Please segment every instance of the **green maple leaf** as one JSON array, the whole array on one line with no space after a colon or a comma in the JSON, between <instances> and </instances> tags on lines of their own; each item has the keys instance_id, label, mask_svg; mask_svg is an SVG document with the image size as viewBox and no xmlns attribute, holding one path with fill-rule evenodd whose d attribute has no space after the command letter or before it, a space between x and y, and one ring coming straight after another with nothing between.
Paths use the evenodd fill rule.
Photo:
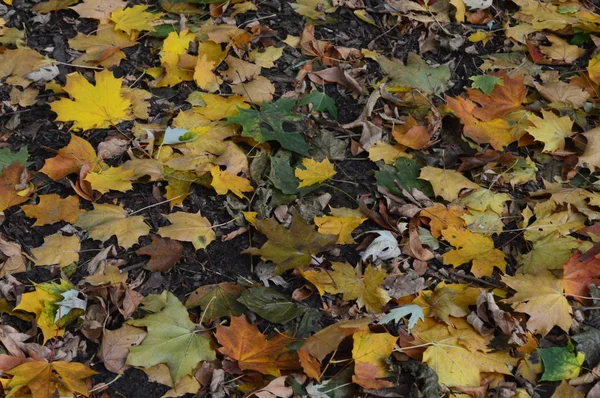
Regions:
<instances>
[{"instance_id":1,"label":"green maple leaf","mask_svg":"<svg viewBox=\"0 0 600 398\"><path fill-rule=\"evenodd\" d=\"M313 109L322 112L326 111L335 119L337 119L338 115L337 109L334 100L323 92L317 90L313 90L300 101L299 105L301 106L309 104L313 104Z\"/></svg>"},{"instance_id":2,"label":"green maple leaf","mask_svg":"<svg viewBox=\"0 0 600 398\"><path fill-rule=\"evenodd\" d=\"M192 374L195 367L202 361L216 359L215 353L211 346L211 339L206 335L198 333L197 325L190 321L188 312L182 303L171 293L167 291L162 294L166 295L165 307L158 312L137 320L131 320L127 322L134 326L141 326L146 327L148 333L141 345L129 348L129 353L126 364L134 366L149 367L162 363L167 365L174 383L177 384L182 377Z\"/></svg>"},{"instance_id":3,"label":"green maple leaf","mask_svg":"<svg viewBox=\"0 0 600 398\"><path fill-rule=\"evenodd\" d=\"M494 88L498 85L504 85L504 82L502 78L496 76L484 75L480 75L476 76L473 76L469 78L472 82L471 88L479 89L487 95L490 95Z\"/></svg>"},{"instance_id":4,"label":"green maple leaf","mask_svg":"<svg viewBox=\"0 0 600 398\"><path fill-rule=\"evenodd\" d=\"M264 260L273 262L276 266L274 273L276 275L280 274L289 269L305 267L311 262L312 256L327 250L335 244L337 240L337 235L326 235L318 233L315 229L313 225L306 224L299 215L295 214L289 230L284 227L274 219L256 220L256 227L258 231L267 236L268 240L260 249L252 247L244 251L245 254L258 255Z\"/></svg>"},{"instance_id":5,"label":"green maple leaf","mask_svg":"<svg viewBox=\"0 0 600 398\"><path fill-rule=\"evenodd\" d=\"M27 167L32 163L27 161L28 155L28 151L27 146L23 146L18 152L13 152L8 148L0 148L0 175L5 167L8 166L14 162L18 162L25 167Z\"/></svg>"},{"instance_id":6,"label":"green maple leaf","mask_svg":"<svg viewBox=\"0 0 600 398\"><path fill-rule=\"evenodd\" d=\"M260 143L264 143L268 141L276 141L284 148L306 156L311 148L304 139L298 132L298 124L302 121L302 117L298 115L294 115L291 111L295 103L294 100L282 98L273 103L264 103L260 111L252 109L241 109L238 115L228 118L228 122L240 124L243 127L242 136L251 138ZM294 128L294 131L288 131L284 130L289 126Z\"/></svg>"}]
</instances>

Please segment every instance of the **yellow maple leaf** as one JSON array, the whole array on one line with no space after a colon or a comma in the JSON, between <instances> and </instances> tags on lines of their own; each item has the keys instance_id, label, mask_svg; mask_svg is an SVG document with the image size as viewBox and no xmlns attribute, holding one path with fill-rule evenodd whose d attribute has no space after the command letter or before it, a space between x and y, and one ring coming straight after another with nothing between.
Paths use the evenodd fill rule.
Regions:
<instances>
[{"instance_id":1,"label":"yellow maple leaf","mask_svg":"<svg viewBox=\"0 0 600 398\"><path fill-rule=\"evenodd\" d=\"M466 230L459 230L453 227L441 231L443 236L450 244L458 249L452 250L442 255L444 263L453 265L457 267L461 265L472 261L472 266L471 271L476 277L488 276L492 276L494 266L505 273L506 263L503 253L499 250L494 248L494 241L489 237Z\"/></svg>"},{"instance_id":2,"label":"yellow maple leaf","mask_svg":"<svg viewBox=\"0 0 600 398\"><path fill-rule=\"evenodd\" d=\"M379 287L387 275L386 270L379 268L373 268L370 264L366 269L363 278L359 277L353 267L346 263L332 262L333 271L328 272L313 270L307 270L301 271L304 278L311 282L319 291L321 295L327 292L333 294L343 294L344 301L356 300L359 307L366 307L367 311L374 313L381 313L383 305L389 301L390 297L386 291Z\"/></svg>"},{"instance_id":3,"label":"yellow maple leaf","mask_svg":"<svg viewBox=\"0 0 600 398\"><path fill-rule=\"evenodd\" d=\"M79 253L81 246L79 239L76 235L70 236L64 236L59 233L58 233L44 237L44 242L42 246L32 249L31 252L34 258L34 262L37 266L58 265L62 268L79 261Z\"/></svg>"},{"instance_id":4,"label":"yellow maple leaf","mask_svg":"<svg viewBox=\"0 0 600 398\"><path fill-rule=\"evenodd\" d=\"M298 187L301 188L321 183L334 176L336 172L332 163L326 158L320 162L318 162L310 158L302 158L302 165L305 169L295 168L295 176L301 181Z\"/></svg>"},{"instance_id":5,"label":"yellow maple leaf","mask_svg":"<svg viewBox=\"0 0 600 398\"><path fill-rule=\"evenodd\" d=\"M515 311L526 313L531 316L527 322L527 330L546 336L555 325L559 327L567 333L572 323L572 309L563 293L564 288L562 280L556 278L547 271L532 275L503 276L502 281L516 291L515 295L503 301L512 304Z\"/></svg>"},{"instance_id":6,"label":"yellow maple leaf","mask_svg":"<svg viewBox=\"0 0 600 398\"><path fill-rule=\"evenodd\" d=\"M424 315L428 317L432 317L449 325L454 325L453 321L450 317L457 318L468 316L469 312L468 305L465 305L455 297L462 293L455 288L447 286L443 283L439 283L433 291L427 290L419 292L418 297L413 300L413 303L419 305L423 310Z\"/></svg>"},{"instance_id":7,"label":"yellow maple leaf","mask_svg":"<svg viewBox=\"0 0 600 398\"><path fill-rule=\"evenodd\" d=\"M172 224L159 228L157 234L164 237L186 242L191 242L194 246L195 250L205 249L216 237L209 220L201 215L200 212L196 213L177 212L165 216Z\"/></svg>"},{"instance_id":8,"label":"yellow maple leaf","mask_svg":"<svg viewBox=\"0 0 600 398\"><path fill-rule=\"evenodd\" d=\"M589 60L587 68L587 71L591 80L597 84L600 84L600 54L597 54Z\"/></svg>"},{"instance_id":9,"label":"yellow maple leaf","mask_svg":"<svg viewBox=\"0 0 600 398\"><path fill-rule=\"evenodd\" d=\"M318 233L325 234L338 235L337 244L352 244L356 243L352 237L351 233L361 224L368 219L357 209L339 208L332 208L331 210L332 216L314 217L314 221L318 228Z\"/></svg>"},{"instance_id":10,"label":"yellow maple leaf","mask_svg":"<svg viewBox=\"0 0 600 398\"><path fill-rule=\"evenodd\" d=\"M115 29L121 30L133 37L136 37L139 31L155 31L151 23L163 17L161 13L151 13L146 11L149 7L142 5L135 5L135 6L123 9L117 9L111 13L111 19L115 24Z\"/></svg>"},{"instance_id":11,"label":"yellow maple leaf","mask_svg":"<svg viewBox=\"0 0 600 398\"><path fill-rule=\"evenodd\" d=\"M464 189L479 189L480 186L469 180L460 173L454 170L446 170L428 166L423 168L422 168L419 178L430 182L436 195L441 197L450 202L458 198L460 192Z\"/></svg>"},{"instance_id":12,"label":"yellow maple leaf","mask_svg":"<svg viewBox=\"0 0 600 398\"><path fill-rule=\"evenodd\" d=\"M178 65L181 55L186 54L191 42L195 40L195 35L187 30L180 32L171 32L163 42L163 45L160 54L162 64L169 64L174 66Z\"/></svg>"},{"instance_id":13,"label":"yellow maple leaf","mask_svg":"<svg viewBox=\"0 0 600 398\"><path fill-rule=\"evenodd\" d=\"M88 231L90 238L102 241L106 241L114 235L117 237L120 247L129 248L138 242L139 237L143 236L148 234L150 230L149 226L145 224L143 216L129 216L123 207L116 205L95 203L93 210L81 214L78 220L74 225Z\"/></svg>"},{"instance_id":14,"label":"yellow maple leaf","mask_svg":"<svg viewBox=\"0 0 600 398\"><path fill-rule=\"evenodd\" d=\"M244 98L239 95L232 95L227 97L223 97L219 95L207 93L200 93L199 95L204 102L206 106L198 107L193 107L194 112L209 120L214 121L237 115L239 112L239 108L244 109L250 109L250 105L246 103Z\"/></svg>"},{"instance_id":15,"label":"yellow maple leaf","mask_svg":"<svg viewBox=\"0 0 600 398\"><path fill-rule=\"evenodd\" d=\"M131 102L120 95L122 79L115 78L111 72L107 70L95 73L96 85L92 85L82 75L75 73L67 75L67 83L63 89L74 99L65 98L50 104L52 111L58 114L56 121L74 121L73 129L82 130L87 130L95 128L106 128L125 120L132 120L130 110Z\"/></svg>"},{"instance_id":16,"label":"yellow maple leaf","mask_svg":"<svg viewBox=\"0 0 600 398\"><path fill-rule=\"evenodd\" d=\"M570 44L566 41L554 35L546 34L546 39L552 44L549 46L539 46L539 51L553 60L558 61L562 64L570 64L586 53L585 49L578 47L580 46Z\"/></svg>"},{"instance_id":17,"label":"yellow maple leaf","mask_svg":"<svg viewBox=\"0 0 600 398\"><path fill-rule=\"evenodd\" d=\"M503 213L505 208L504 203L512 199L507 193L497 193L485 188L481 188L460 199L460 203L473 210L484 212L488 209L500 215Z\"/></svg>"},{"instance_id":18,"label":"yellow maple leaf","mask_svg":"<svg viewBox=\"0 0 600 398\"><path fill-rule=\"evenodd\" d=\"M213 72L216 66L215 62L209 61L206 56L207 55L203 54L198 56L197 62L195 67L194 72L193 78L198 87L202 89L210 92L214 92L218 90L220 85L223 81Z\"/></svg>"},{"instance_id":19,"label":"yellow maple leaf","mask_svg":"<svg viewBox=\"0 0 600 398\"><path fill-rule=\"evenodd\" d=\"M247 198L242 192L252 192L253 188L248 179L221 170L219 166L213 166L210 171L212 178L211 185L219 195L224 195L229 191L233 192L236 195L241 198Z\"/></svg>"},{"instance_id":20,"label":"yellow maple leaf","mask_svg":"<svg viewBox=\"0 0 600 398\"><path fill-rule=\"evenodd\" d=\"M456 319L453 326L444 325L429 318L424 322L420 322L413 330L413 334L416 338L414 343L419 344L429 345L423 355L423 361L437 373L440 383L449 386L480 386L481 372L494 372L510 375L508 364L515 366L518 360L505 352L490 352L488 345L491 340L491 336L483 337L475 329L463 319Z\"/></svg>"},{"instance_id":21,"label":"yellow maple leaf","mask_svg":"<svg viewBox=\"0 0 600 398\"><path fill-rule=\"evenodd\" d=\"M479 42L483 42L484 47L494 36L494 34L489 32L482 31L478 31L475 33L471 34L468 38L469 41L475 43Z\"/></svg>"},{"instance_id":22,"label":"yellow maple leaf","mask_svg":"<svg viewBox=\"0 0 600 398\"><path fill-rule=\"evenodd\" d=\"M410 157L410 155L405 152L400 145L391 145L388 143L381 141L377 141L372 147L368 149L369 159L374 162L381 160L385 162L384 163L392 165L398 157Z\"/></svg>"},{"instance_id":23,"label":"yellow maple leaf","mask_svg":"<svg viewBox=\"0 0 600 398\"><path fill-rule=\"evenodd\" d=\"M97 172L89 172L85 178L91 185L93 189L103 194L107 193L111 190L125 192L132 189L133 187L131 180L136 173L134 169L125 169L120 166L118 167L109 167L108 169Z\"/></svg>"},{"instance_id":24,"label":"yellow maple leaf","mask_svg":"<svg viewBox=\"0 0 600 398\"><path fill-rule=\"evenodd\" d=\"M373 333L367 329L354 333L353 338L353 342L352 357L356 365L363 363L369 363L376 366L377 370L376 378L387 377L389 374L384 360L388 358L395 346L398 337L392 335L388 333Z\"/></svg>"},{"instance_id":25,"label":"yellow maple leaf","mask_svg":"<svg viewBox=\"0 0 600 398\"><path fill-rule=\"evenodd\" d=\"M277 47L272 46L265 48L262 52L257 49L252 50L249 54L249 59L256 64L264 68L271 68L275 67L274 61L278 60L283 54L283 47Z\"/></svg>"},{"instance_id":26,"label":"yellow maple leaf","mask_svg":"<svg viewBox=\"0 0 600 398\"><path fill-rule=\"evenodd\" d=\"M543 119L533 114L528 114L528 119L532 122L535 127L531 127L527 128L527 132L533 136L536 140L544 143L544 152L554 153L553 152L564 149L565 145L565 138L575 134L572 130L573 122L568 116L560 117L556 116L553 112L542 110Z\"/></svg>"},{"instance_id":27,"label":"yellow maple leaf","mask_svg":"<svg viewBox=\"0 0 600 398\"><path fill-rule=\"evenodd\" d=\"M5 373L12 376L7 382L5 386L8 391L10 396L23 396L23 388L28 388L32 396L38 398L50 398L60 393L62 395L68 391L71 395L76 395L89 396L89 391L85 380L97 373L83 364L76 362L66 362L62 361L48 362L41 360L26 362L7 371Z\"/></svg>"}]
</instances>

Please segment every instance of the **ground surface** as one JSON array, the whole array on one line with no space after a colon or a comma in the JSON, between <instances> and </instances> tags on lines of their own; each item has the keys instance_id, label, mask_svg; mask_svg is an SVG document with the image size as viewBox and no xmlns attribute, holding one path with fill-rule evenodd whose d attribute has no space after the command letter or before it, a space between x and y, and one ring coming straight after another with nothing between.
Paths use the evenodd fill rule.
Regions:
<instances>
[{"instance_id":1,"label":"ground surface","mask_svg":"<svg viewBox=\"0 0 600 398\"><path fill-rule=\"evenodd\" d=\"M472 2L367 0L235 1L222 6L172 0L158 2L105 0L35 2L18 0L0 5L1 182L0 269L0 376L6 390L29 397L35 381L15 382L34 364L58 361L84 364L98 373L69 369L85 386L78 389L55 369L48 372L44 398L57 390L106 397L223 396L291 397L436 396L599 396L600 338L597 293L600 260L596 259L600 200L595 172L600 165L600 132L596 131L600 57L596 56L600 18L594 3L503 1L463 8ZM174 143L164 144L165 130L178 127ZM269 104L290 104L265 117ZM85 301L64 303L68 291ZM75 199L71 211L58 197ZM141 13L117 16L127 6ZM190 330L177 336L175 324ZM48 66L45 76L30 74ZM271 122L282 126L276 138ZM168 216L189 213L178 222Z\"/></svg>"}]
</instances>

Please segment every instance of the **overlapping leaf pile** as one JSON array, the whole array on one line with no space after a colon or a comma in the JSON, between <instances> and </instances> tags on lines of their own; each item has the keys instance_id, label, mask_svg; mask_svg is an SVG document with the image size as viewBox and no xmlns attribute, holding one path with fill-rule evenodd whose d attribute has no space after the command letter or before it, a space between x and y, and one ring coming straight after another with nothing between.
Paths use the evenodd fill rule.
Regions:
<instances>
[{"instance_id":1,"label":"overlapping leaf pile","mask_svg":"<svg viewBox=\"0 0 600 398\"><path fill-rule=\"evenodd\" d=\"M592 3L513 0L510 4L468 0L411 1L299 0L286 5L241 0L133 2L118 0L53 0L38 2L4 0L0 8L0 95L3 111L0 156L0 313L0 383L8 397L97 396L133 396L207 396L310 397L395 396L600 397L600 182L600 130L597 126L600 76L600 13ZM363 33L354 42L339 22L341 18ZM60 24L65 31L47 43L42 32ZM293 25L297 35L282 32Z\"/></svg>"}]
</instances>

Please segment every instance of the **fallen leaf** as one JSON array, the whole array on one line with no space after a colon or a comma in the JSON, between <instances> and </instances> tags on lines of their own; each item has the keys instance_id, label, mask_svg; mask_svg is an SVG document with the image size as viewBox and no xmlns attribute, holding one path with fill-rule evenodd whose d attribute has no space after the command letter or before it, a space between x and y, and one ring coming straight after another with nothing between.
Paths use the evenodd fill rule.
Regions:
<instances>
[{"instance_id":1,"label":"fallen leaf","mask_svg":"<svg viewBox=\"0 0 600 398\"><path fill-rule=\"evenodd\" d=\"M320 162L314 160L309 158L303 158L302 163L303 169L299 168L295 169L295 175L300 181L299 188L310 186L321 183L334 176L335 176L336 172L332 163L326 158Z\"/></svg>"},{"instance_id":2,"label":"fallen leaf","mask_svg":"<svg viewBox=\"0 0 600 398\"><path fill-rule=\"evenodd\" d=\"M337 235L338 237L337 244L352 244L356 243L352 237L351 233L361 224L368 219L358 210L343 208L331 208L331 216L314 217L315 224L318 228L318 232L322 234Z\"/></svg>"},{"instance_id":3,"label":"fallen leaf","mask_svg":"<svg viewBox=\"0 0 600 398\"><path fill-rule=\"evenodd\" d=\"M245 178L221 170L219 166L215 166L210 169L210 171L212 178L211 185L219 195L223 195L230 191L239 197L245 199L246 197L242 192L252 192L253 188L250 183L250 181Z\"/></svg>"},{"instance_id":4,"label":"fallen leaf","mask_svg":"<svg viewBox=\"0 0 600 398\"><path fill-rule=\"evenodd\" d=\"M112 190L121 192L125 192L134 189L131 180L136 172L132 169L125 169L121 166L117 167L110 167L104 170L94 171L91 172L86 175L85 180L91 184L91 188L103 194L107 193Z\"/></svg>"},{"instance_id":5,"label":"fallen leaf","mask_svg":"<svg viewBox=\"0 0 600 398\"><path fill-rule=\"evenodd\" d=\"M240 316L244 311L244 306L237 301L241 295L246 289L242 286L228 282L223 282L219 284L202 286L192 292L188 298L185 304L187 308L192 308L199 306L203 312L206 320L211 321L227 316Z\"/></svg>"},{"instance_id":6,"label":"fallen leaf","mask_svg":"<svg viewBox=\"0 0 600 398\"><path fill-rule=\"evenodd\" d=\"M132 118L130 110L131 102L120 95L122 79L115 78L109 70L104 70L95 74L96 82L95 86L88 82L85 77L77 73L67 74L67 83L63 89L73 98L69 99L64 98L50 104L52 111L57 114L57 121L74 121L73 129L80 130L89 130L95 128L106 128Z\"/></svg>"},{"instance_id":7,"label":"fallen leaf","mask_svg":"<svg viewBox=\"0 0 600 398\"><path fill-rule=\"evenodd\" d=\"M89 396L89 391L85 380L98 373L80 363L59 361L51 362L40 360L24 363L5 372L13 377L5 384L5 388L10 391L11 396L18 391L20 396L23 393L22 388L27 387L33 396L37 398L50 398L60 391L67 391L72 394L80 394L84 396Z\"/></svg>"},{"instance_id":8,"label":"fallen leaf","mask_svg":"<svg viewBox=\"0 0 600 398\"><path fill-rule=\"evenodd\" d=\"M93 169L98 161L95 151L88 141L73 134L72 134L68 145L62 148L57 151L57 156L45 160L44 166L39 171L49 176L53 180L57 180L65 177L70 174L79 173L80 169L85 165L90 165Z\"/></svg>"},{"instance_id":9,"label":"fallen leaf","mask_svg":"<svg viewBox=\"0 0 600 398\"><path fill-rule=\"evenodd\" d=\"M451 227L460 230L466 225L462 218L467 212L460 206L449 205L448 207L438 203L434 203L432 207L423 208L420 213L420 217L425 217L430 219L429 225L431 230L431 233L434 238L440 237L443 230Z\"/></svg>"},{"instance_id":10,"label":"fallen leaf","mask_svg":"<svg viewBox=\"0 0 600 398\"><path fill-rule=\"evenodd\" d=\"M399 338L388 333L373 333L367 330L365 331L359 331L353 334L353 342L352 357L354 360L355 366L364 363L368 363L377 367L377 371L376 378L388 377L389 373L387 367L384 361L392 352Z\"/></svg>"},{"instance_id":11,"label":"fallen leaf","mask_svg":"<svg viewBox=\"0 0 600 398\"><path fill-rule=\"evenodd\" d=\"M479 90L471 89L467 89L468 98L481 106L472 110L472 115L483 121L490 121L508 114L521 108L527 94L527 90L524 84L523 77L518 75L514 77L510 77L505 74L497 74L493 75L502 78L504 84L495 86L490 95L487 95Z\"/></svg>"},{"instance_id":12,"label":"fallen leaf","mask_svg":"<svg viewBox=\"0 0 600 398\"><path fill-rule=\"evenodd\" d=\"M270 261L276 264L274 274L278 275L289 269L306 267L311 261L313 256L327 250L334 245L337 240L337 235L323 235L318 233L313 226L305 223L299 215L294 215L289 231L274 219L256 220L255 225L258 231L267 236L268 240L260 249L252 247L243 251L243 253L259 256L266 261Z\"/></svg>"},{"instance_id":13,"label":"fallen leaf","mask_svg":"<svg viewBox=\"0 0 600 398\"><path fill-rule=\"evenodd\" d=\"M585 359L585 354L581 352L574 352L574 345L569 341L568 345L564 347L559 347L541 348L536 351L541 359L544 366L544 372L539 381L558 381L576 378L579 374Z\"/></svg>"},{"instance_id":14,"label":"fallen leaf","mask_svg":"<svg viewBox=\"0 0 600 398\"><path fill-rule=\"evenodd\" d=\"M105 330L102 337L102 342L99 351L99 357L103 362L107 370L114 373L122 374L129 366L126 365L126 361L130 347L140 344L148 334L142 329L125 324L117 330Z\"/></svg>"},{"instance_id":15,"label":"fallen leaf","mask_svg":"<svg viewBox=\"0 0 600 398\"><path fill-rule=\"evenodd\" d=\"M20 207L28 217L37 219L32 226L40 226L52 224L63 221L72 224L76 222L79 216L82 211L79 206L79 198L76 196L70 196L63 198L56 194L49 194L45 195L39 195L39 203L35 205L24 205Z\"/></svg>"},{"instance_id":16,"label":"fallen leaf","mask_svg":"<svg viewBox=\"0 0 600 398\"><path fill-rule=\"evenodd\" d=\"M506 267L506 261L503 253L499 250L494 248L494 241L489 237L466 230L459 230L453 227L450 227L442 231L443 238L456 248L442 255L445 264L450 264L456 267L469 262L472 262L471 272L477 277L488 276L492 276L494 267L499 268L504 274Z\"/></svg>"},{"instance_id":17,"label":"fallen leaf","mask_svg":"<svg viewBox=\"0 0 600 398\"><path fill-rule=\"evenodd\" d=\"M3 211L11 207L27 201L32 192L28 184L29 178L29 173L19 162L15 162L5 168L0 177L0 211Z\"/></svg>"},{"instance_id":18,"label":"fallen leaf","mask_svg":"<svg viewBox=\"0 0 600 398\"><path fill-rule=\"evenodd\" d=\"M146 264L145 268L152 271L163 272L168 272L179 262L182 256L184 248L178 241L160 237L156 235L152 235L152 240L151 244L142 247L136 250L136 254L150 256L150 261Z\"/></svg>"},{"instance_id":19,"label":"fallen leaf","mask_svg":"<svg viewBox=\"0 0 600 398\"><path fill-rule=\"evenodd\" d=\"M128 8L116 8L111 14L110 18L115 24L115 29L121 30L134 37L136 32L143 31L154 31L154 28L151 23L161 18L162 14L158 13L153 13L147 12L148 6L142 5L135 5Z\"/></svg>"},{"instance_id":20,"label":"fallen leaf","mask_svg":"<svg viewBox=\"0 0 600 398\"><path fill-rule=\"evenodd\" d=\"M539 51L554 61L558 64L571 64L586 53L585 49L570 44L566 41L554 35L546 34L546 39L552 44L549 46L539 46Z\"/></svg>"},{"instance_id":21,"label":"fallen leaf","mask_svg":"<svg viewBox=\"0 0 600 398\"><path fill-rule=\"evenodd\" d=\"M565 146L565 138L575 134L572 130L573 122L568 116L558 117L551 111L541 110L543 119L533 114L528 115L528 120L533 123L535 127L531 127L527 129L527 132L533 136L538 141L544 143L544 152L548 152L552 153L558 150L563 150Z\"/></svg>"},{"instance_id":22,"label":"fallen leaf","mask_svg":"<svg viewBox=\"0 0 600 398\"><path fill-rule=\"evenodd\" d=\"M217 325L217 329L215 335L218 341L223 346L218 349L221 353L237 361L241 370L253 370L268 375L279 377L282 370L293 370L299 368L298 355L287 347L295 341L292 337L286 334L279 334L269 340L255 326L248 323L244 315L237 317L231 316L230 326Z\"/></svg>"},{"instance_id":23,"label":"fallen leaf","mask_svg":"<svg viewBox=\"0 0 600 398\"><path fill-rule=\"evenodd\" d=\"M79 253L81 246L78 236L67 236L57 233L55 234L44 237L44 242L42 246L32 249L31 253L34 259L34 263L38 266L58 265L63 268L79 261Z\"/></svg>"},{"instance_id":24,"label":"fallen leaf","mask_svg":"<svg viewBox=\"0 0 600 398\"><path fill-rule=\"evenodd\" d=\"M205 249L209 244L215 240L216 236L211 224L209 220L201 215L200 212L194 213L177 212L164 216L169 220L171 224L167 226L159 228L157 234L163 237L185 242L191 242L196 250Z\"/></svg>"},{"instance_id":25,"label":"fallen leaf","mask_svg":"<svg viewBox=\"0 0 600 398\"><path fill-rule=\"evenodd\" d=\"M190 375L201 361L210 361L216 358L215 353L211 347L211 339L204 333L198 333L197 325L190 321L188 312L182 303L171 293L167 291L164 293L165 305L163 309L155 313L147 315L140 319L127 321L131 326L146 327L148 333L141 345L130 347L126 362L127 365L148 367L162 363L167 365L173 381L176 385L185 375Z\"/></svg>"},{"instance_id":26,"label":"fallen leaf","mask_svg":"<svg viewBox=\"0 0 600 398\"><path fill-rule=\"evenodd\" d=\"M102 25L98 27L96 35L89 35L78 32L77 36L68 40L69 45L72 49L86 52L74 60L72 64L87 66L102 66L107 68L113 66L118 65L126 56L122 50L139 44L132 40L124 33L114 30L113 26L109 25Z\"/></svg>"},{"instance_id":27,"label":"fallen leaf","mask_svg":"<svg viewBox=\"0 0 600 398\"><path fill-rule=\"evenodd\" d=\"M476 184L469 180L460 173L453 170L446 170L427 166L422 168L419 178L430 182L433 188L435 195L440 196L448 201L456 200L463 189L480 189L479 185Z\"/></svg>"},{"instance_id":28,"label":"fallen leaf","mask_svg":"<svg viewBox=\"0 0 600 398\"><path fill-rule=\"evenodd\" d=\"M530 317L527 323L528 330L546 336L555 325L559 327L567 333L572 323L571 314L572 312L571 307L563 293L564 286L562 280L554 278L549 272L544 272L537 275L531 275L503 276L501 280L516 291L515 295L504 301L512 305L515 311L527 313Z\"/></svg>"},{"instance_id":29,"label":"fallen leaf","mask_svg":"<svg viewBox=\"0 0 600 398\"><path fill-rule=\"evenodd\" d=\"M99 20L101 24L105 24L109 22L111 13L115 10L119 9L123 9L127 6L127 2L120 0L84 0L83 2L70 8L79 14L83 18L90 18Z\"/></svg>"},{"instance_id":30,"label":"fallen leaf","mask_svg":"<svg viewBox=\"0 0 600 398\"><path fill-rule=\"evenodd\" d=\"M102 204L94 204L94 209L81 214L78 220L74 225L83 229L87 230L90 238L104 242L111 238L114 234L117 238L120 246L128 249L138 242L139 237L147 235L151 229L145 224L143 216L129 216L124 208L118 205Z\"/></svg>"}]
</instances>

